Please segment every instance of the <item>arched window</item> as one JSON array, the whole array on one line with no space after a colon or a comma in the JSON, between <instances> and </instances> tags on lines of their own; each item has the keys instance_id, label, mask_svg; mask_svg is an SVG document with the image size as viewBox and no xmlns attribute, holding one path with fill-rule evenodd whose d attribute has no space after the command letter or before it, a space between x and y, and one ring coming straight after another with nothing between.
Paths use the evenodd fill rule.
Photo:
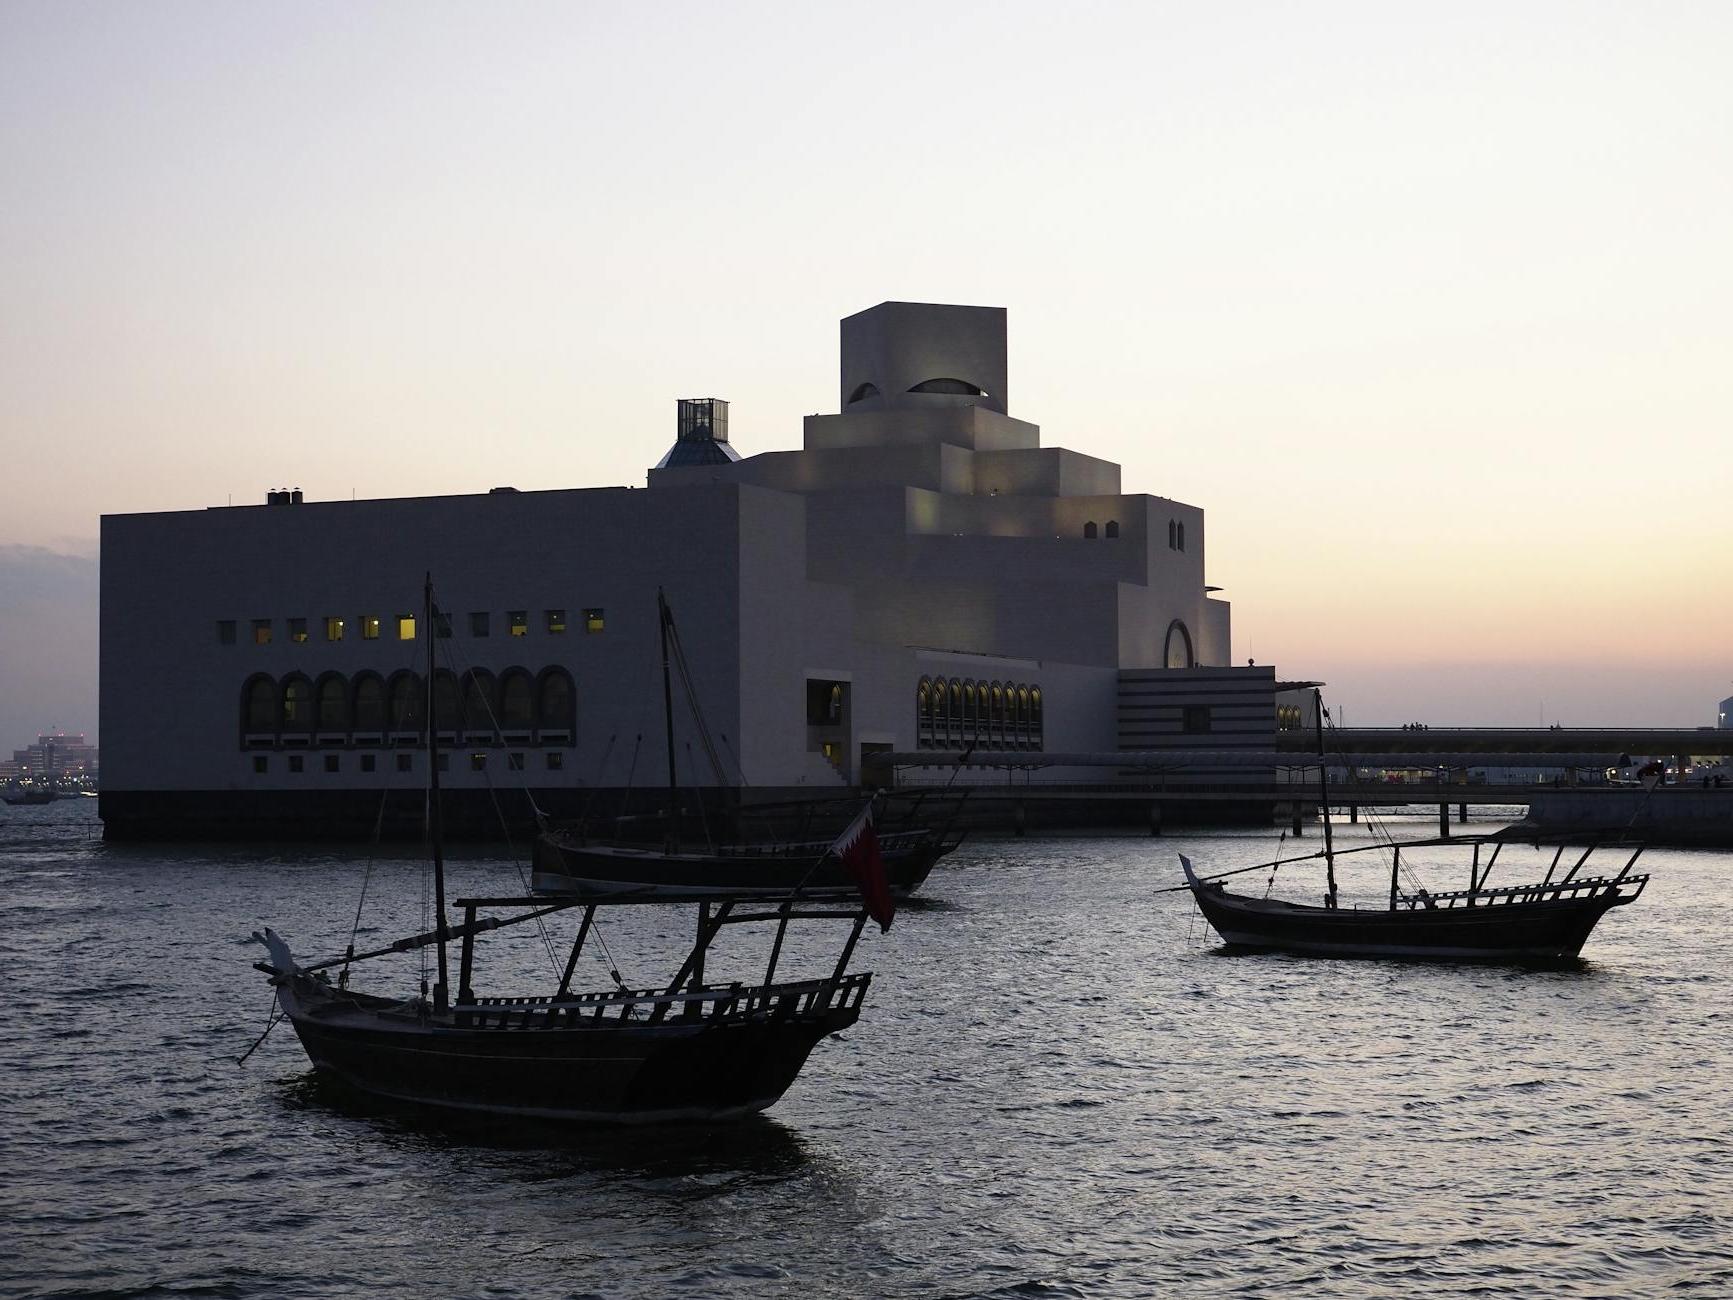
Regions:
<instances>
[{"instance_id":1,"label":"arched window","mask_svg":"<svg viewBox=\"0 0 1733 1300\"><path fill-rule=\"evenodd\" d=\"M1016 704L1016 733L1019 745L1027 747L1029 740L1030 716L1030 694L1028 686L1020 684L1015 690Z\"/></svg>"},{"instance_id":2,"label":"arched window","mask_svg":"<svg viewBox=\"0 0 1733 1300\"><path fill-rule=\"evenodd\" d=\"M1181 620L1175 619L1170 623L1166 636L1164 650L1164 666L1170 669L1187 669L1195 666L1192 640L1188 630Z\"/></svg>"},{"instance_id":3,"label":"arched window","mask_svg":"<svg viewBox=\"0 0 1733 1300\"><path fill-rule=\"evenodd\" d=\"M932 708L935 743L948 739L950 714L949 695L945 681L940 679L933 683L932 694Z\"/></svg>"},{"instance_id":4,"label":"arched window","mask_svg":"<svg viewBox=\"0 0 1733 1300\"><path fill-rule=\"evenodd\" d=\"M461 700L458 681L450 670L438 669L435 673L433 684L433 705L434 725L437 731L454 732L462 726Z\"/></svg>"},{"instance_id":5,"label":"arched window","mask_svg":"<svg viewBox=\"0 0 1733 1300\"><path fill-rule=\"evenodd\" d=\"M928 678L922 677L918 683L916 699L917 711L917 747L925 747L931 744L933 722L931 685Z\"/></svg>"},{"instance_id":6,"label":"arched window","mask_svg":"<svg viewBox=\"0 0 1733 1300\"><path fill-rule=\"evenodd\" d=\"M502 673L499 682L499 710L501 726L507 729L522 730L535 726L535 686L533 678L524 669L512 668Z\"/></svg>"},{"instance_id":7,"label":"arched window","mask_svg":"<svg viewBox=\"0 0 1733 1300\"><path fill-rule=\"evenodd\" d=\"M1186 540L1184 523L1182 521L1177 523L1177 545L1176 549L1182 552L1186 550Z\"/></svg>"},{"instance_id":8,"label":"arched window","mask_svg":"<svg viewBox=\"0 0 1733 1300\"><path fill-rule=\"evenodd\" d=\"M386 722L386 696L384 683L378 675L373 673L357 674L352 686L353 711L352 715L354 728L357 732L383 732Z\"/></svg>"},{"instance_id":9,"label":"arched window","mask_svg":"<svg viewBox=\"0 0 1733 1300\"><path fill-rule=\"evenodd\" d=\"M242 700L242 722L244 731L253 733L276 732L279 724L278 701L278 689L274 680L266 675L258 675L249 679L243 689Z\"/></svg>"},{"instance_id":10,"label":"arched window","mask_svg":"<svg viewBox=\"0 0 1733 1300\"><path fill-rule=\"evenodd\" d=\"M1170 549L1178 549L1176 539L1177 533L1176 522L1170 518L1167 525L1168 545Z\"/></svg>"},{"instance_id":11,"label":"arched window","mask_svg":"<svg viewBox=\"0 0 1733 1300\"><path fill-rule=\"evenodd\" d=\"M323 732L348 732L351 728L348 687L344 678L338 673L327 673L319 679L316 689L316 730Z\"/></svg>"},{"instance_id":12,"label":"arched window","mask_svg":"<svg viewBox=\"0 0 1733 1300\"><path fill-rule=\"evenodd\" d=\"M311 732L314 722L312 685L303 675L295 674L284 679L281 688L281 709L282 729L286 732Z\"/></svg>"},{"instance_id":13,"label":"arched window","mask_svg":"<svg viewBox=\"0 0 1733 1300\"><path fill-rule=\"evenodd\" d=\"M954 679L948 679L949 711L949 725L948 734L953 741L960 741L964 734L963 686L960 682Z\"/></svg>"},{"instance_id":14,"label":"arched window","mask_svg":"<svg viewBox=\"0 0 1733 1300\"><path fill-rule=\"evenodd\" d=\"M1005 698L1002 684L996 681L991 684L991 692L989 708L990 732L991 738L996 742L1003 742L1005 735Z\"/></svg>"},{"instance_id":15,"label":"arched window","mask_svg":"<svg viewBox=\"0 0 1733 1300\"><path fill-rule=\"evenodd\" d=\"M977 722L975 736L977 742L988 740L990 736L990 691L987 683L981 682L976 685L976 716Z\"/></svg>"},{"instance_id":16,"label":"arched window","mask_svg":"<svg viewBox=\"0 0 1733 1300\"><path fill-rule=\"evenodd\" d=\"M471 669L463 675L462 686L463 727L468 732L495 732L499 713L498 685L492 673L484 669Z\"/></svg>"},{"instance_id":17,"label":"arched window","mask_svg":"<svg viewBox=\"0 0 1733 1300\"><path fill-rule=\"evenodd\" d=\"M848 400L848 404L853 404L880 395L880 390L870 382L863 382L854 389Z\"/></svg>"},{"instance_id":18,"label":"arched window","mask_svg":"<svg viewBox=\"0 0 1733 1300\"><path fill-rule=\"evenodd\" d=\"M1083 529L1083 537L1086 539L1095 539L1097 536L1097 524L1092 520L1085 522Z\"/></svg>"},{"instance_id":19,"label":"arched window","mask_svg":"<svg viewBox=\"0 0 1733 1300\"><path fill-rule=\"evenodd\" d=\"M539 729L574 731L576 719L575 689L571 676L565 669L556 667L543 671L539 683L537 716Z\"/></svg>"},{"instance_id":20,"label":"arched window","mask_svg":"<svg viewBox=\"0 0 1733 1300\"><path fill-rule=\"evenodd\" d=\"M977 699L972 679L962 683L962 722L963 738L967 741L974 741L978 734Z\"/></svg>"},{"instance_id":21,"label":"arched window","mask_svg":"<svg viewBox=\"0 0 1733 1300\"><path fill-rule=\"evenodd\" d=\"M1030 729L1032 748L1041 749L1044 744L1043 730L1044 726L1042 694L1039 685L1030 690Z\"/></svg>"},{"instance_id":22,"label":"arched window","mask_svg":"<svg viewBox=\"0 0 1733 1300\"><path fill-rule=\"evenodd\" d=\"M1118 520L1108 520L1104 527L1104 536L1109 539L1117 539L1120 534Z\"/></svg>"},{"instance_id":23,"label":"arched window","mask_svg":"<svg viewBox=\"0 0 1733 1300\"><path fill-rule=\"evenodd\" d=\"M387 695L389 728L394 732L418 732L423 729L425 714L425 687L422 679L414 672L400 671L390 679Z\"/></svg>"}]
</instances>

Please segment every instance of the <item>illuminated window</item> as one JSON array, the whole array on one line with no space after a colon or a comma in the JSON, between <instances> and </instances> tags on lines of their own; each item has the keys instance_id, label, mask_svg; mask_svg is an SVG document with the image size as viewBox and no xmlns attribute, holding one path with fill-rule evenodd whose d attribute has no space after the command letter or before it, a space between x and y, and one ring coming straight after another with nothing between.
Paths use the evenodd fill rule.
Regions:
<instances>
[{"instance_id":1,"label":"illuminated window","mask_svg":"<svg viewBox=\"0 0 1733 1300\"><path fill-rule=\"evenodd\" d=\"M219 644L232 645L237 642L237 629L235 620L221 620L216 623Z\"/></svg>"},{"instance_id":2,"label":"illuminated window","mask_svg":"<svg viewBox=\"0 0 1733 1300\"><path fill-rule=\"evenodd\" d=\"M605 627L604 610L600 608L584 609L584 623L586 633L593 634L603 632Z\"/></svg>"},{"instance_id":3,"label":"illuminated window","mask_svg":"<svg viewBox=\"0 0 1733 1300\"><path fill-rule=\"evenodd\" d=\"M563 753L559 751L551 751L545 754L546 766L548 770L559 770L563 768Z\"/></svg>"},{"instance_id":4,"label":"illuminated window","mask_svg":"<svg viewBox=\"0 0 1733 1300\"><path fill-rule=\"evenodd\" d=\"M324 770L329 773L334 773L340 771L340 756L336 754L328 754L324 756Z\"/></svg>"},{"instance_id":5,"label":"illuminated window","mask_svg":"<svg viewBox=\"0 0 1733 1300\"><path fill-rule=\"evenodd\" d=\"M324 621L325 627L325 637L327 641L334 642L343 640L345 631L345 620L340 616L327 616Z\"/></svg>"},{"instance_id":6,"label":"illuminated window","mask_svg":"<svg viewBox=\"0 0 1733 1300\"><path fill-rule=\"evenodd\" d=\"M300 755L291 755L288 759L288 769L290 773L300 774L304 769L304 758Z\"/></svg>"},{"instance_id":7,"label":"illuminated window","mask_svg":"<svg viewBox=\"0 0 1733 1300\"><path fill-rule=\"evenodd\" d=\"M285 730L310 731L313 722L312 711L312 695L310 683L305 678L293 677L283 682L281 716Z\"/></svg>"},{"instance_id":8,"label":"illuminated window","mask_svg":"<svg viewBox=\"0 0 1733 1300\"><path fill-rule=\"evenodd\" d=\"M563 634L566 630L566 615L564 609L548 609L546 613L546 629L551 634Z\"/></svg>"},{"instance_id":9,"label":"illuminated window","mask_svg":"<svg viewBox=\"0 0 1733 1300\"><path fill-rule=\"evenodd\" d=\"M256 755L253 759L253 771L257 774L263 774L268 772L268 758L261 755Z\"/></svg>"},{"instance_id":10,"label":"illuminated window","mask_svg":"<svg viewBox=\"0 0 1733 1300\"><path fill-rule=\"evenodd\" d=\"M308 639L307 620L303 618L289 618L288 623L288 631L289 639L295 643L305 643Z\"/></svg>"},{"instance_id":11,"label":"illuminated window","mask_svg":"<svg viewBox=\"0 0 1733 1300\"><path fill-rule=\"evenodd\" d=\"M516 637L522 637L527 635L528 627L527 611L521 610L514 610L507 613L509 635Z\"/></svg>"},{"instance_id":12,"label":"illuminated window","mask_svg":"<svg viewBox=\"0 0 1733 1300\"><path fill-rule=\"evenodd\" d=\"M490 633L490 620L488 612L471 612L469 616L470 636L482 638L488 637Z\"/></svg>"},{"instance_id":13,"label":"illuminated window","mask_svg":"<svg viewBox=\"0 0 1733 1300\"><path fill-rule=\"evenodd\" d=\"M472 752L470 755L470 766L472 771L483 771L486 767L487 755L482 752Z\"/></svg>"},{"instance_id":14,"label":"illuminated window","mask_svg":"<svg viewBox=\"0 0 1733 1300\"><path fill-rule=\"evenodd\" d=\"M414 615L399 615L396 620L397 630L397 638L401 641L414 640L416 635L416 621Z\"/></svg>"},{"instance_id":15,"label":"illuminated window","mask_svg":"<svg viewBox=\"0 0 1733 1300\"><path fill-rule=\"evenodd\" d=\"M252 619L253 640L256 645L262 645L269 644L272 639L272 624L270 619Z\"/></svg>"},{"instance_id":16,"label":"illuminated window","mask_svg":"<svg viewBox=\"0 0 1733 1300\"><path fill-rule=\"evenodd\" d=\"M360 620L361 632L363 639L371 640L380 638L381 622L379 616L367 615L361 615Z\"/></svg>"},{"instance_id":17,"label":"illuminated window","mask_svg":"<svg viewBox=\"0 0 1733 1300\"><path fill-rule=\"evenodd\" d=\"M520 771L524 769L524 755L520 752L512 752L508 754L508 766L511 770Z\"/></svg>"}]
</instances>

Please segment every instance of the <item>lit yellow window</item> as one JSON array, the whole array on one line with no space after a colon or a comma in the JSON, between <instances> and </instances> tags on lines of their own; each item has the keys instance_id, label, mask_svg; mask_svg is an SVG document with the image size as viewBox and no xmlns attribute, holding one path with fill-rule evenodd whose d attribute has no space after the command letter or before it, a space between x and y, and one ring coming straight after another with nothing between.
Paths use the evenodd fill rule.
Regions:
<instances>
[{"instance_id":1,"label":"lit yellow window","mask_svg":"<svg viewBox=\"0 0 1733 1300\"><path fill-rule=\"evenodd\" d=\"M359 620L363 639L378 639L380 635L381 620L378 616L368 615L362 615Z\"/></svg>"},{"instance_id":2,"label":"lit yellow window","mask_svg":"<svg viewBox=\"0 0 1733 1300\"><path fill-rule=\"evenodd\" d=\"M272 625L270 619L256 619L252 621L254 643L260 645L270 644L272 638Z\"/></svg>"},{"instance_id":3,"label":"lit yellow window","mask_svg":"<svg viewBox=\"0 0 1733 1300\"><path fill-rule=\"evenodd\" d=\"M416 621L414 615L399 615L396 620L397 630L397 639L402 640L414 640L416 635Z\"/></svg>"},{"instance_id":4,"label":"lit yellow window","mask_svg":"<svg viewBox=\"0 0 1733 1300\"><path fill-rule=\"evenodd\" d=\"M593 634L603 632L605 627L604 610L600 608L592 608L584 610L584 622L586 633Z\"/></svg>"},{"instance_id":5,"label":"lit yellow window","mask_svg":"<svg viewBox=\"0 0 1733 1300\"><path fill-rule=\"evenodd\" d=\"M345 620L337 616L327 616L325 620L325 636L328 641L339 641L344 640Z\"/></svg>"},{"instance_id":6,"label":"lit yellow window","mask_svg":"<svg viewBox=\"0 0 1733 1300\"><path fill-rule=\"evenodd\" d=\"M308 639L307 619L303 618L290 618L288 622L289 626L289 636L291 641L297 643L305 643Z\"/></svg>"},{"instance_id":7,"label":"lit yellow window","mask_svg":"<svg viewBox=\"0 0 1733 1300\"><path fill-rule=\"evenodd\" d=\"M546 611L547 631L551 634L563 634L566 630L566 617L564 609L550 609Z\"/></svg>"},{"instance_id":8,"label":"lit yellow window","mask_svg":"<svg viewBox=\"0 0 1733 1300\"><path fill-rule=\"evenodd\" d=\"M509 636L517 637L526 636L528 628L527 611L508 611Z\"/></svg>"}]
</instances>

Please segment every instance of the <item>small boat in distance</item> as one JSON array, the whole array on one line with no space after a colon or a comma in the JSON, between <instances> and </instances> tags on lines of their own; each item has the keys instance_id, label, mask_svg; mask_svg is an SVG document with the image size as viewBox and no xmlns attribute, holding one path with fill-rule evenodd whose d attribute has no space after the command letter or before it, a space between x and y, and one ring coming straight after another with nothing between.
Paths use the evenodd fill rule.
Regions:
<instances>
[{"instance_id":1,"label":"small boat in distance","mask_svg":"<svg viewBox=\"0 0 1733 1300\"><path fill-rule=\"evenodd\" d=\"M832 846L860 882L860 900L815 902L792 898L744 907L734 898L687 894L698 910L694 942L669 980L653 988L627 988L597 927L598 901L510 896L457 899L463 923L447 925L436 726L426 728L434 928L364 952L345 955L308 964L298 961L284 938L268 927L253 934L269 955L258 963L316 1070L375 1097L448 1109L525 1118L618 1123L731 1119L763 1110L784 1095L818 1041L855 1023L872 976L847 970L869 914L887 929L894 909L874 859L870 821L849 843ZM476 940L497 928L535 921L552 951L549 918L582 909L560 978L540 992L483 995L476 990ZM776 932L761 979L708 983L705 957L725 925L772 924ZM347 987L354 962L436 948L436 982L407 997L359 993ZM788 926L799 919L851 922L839 957L814 979L777 978ZM614 986L587 992L573 988L578 961L593 936L607 957ZM431 696L437 610L429 581L424 593ZM447 948L461 943L455 996L450 985ZM660 894L618 903L670 901Z\"/></svg>"},{"instance_id":2,"label":"small boat in distance","mask_svg":"<svg viewBox=\"0 0 1733 1300\"><path fill-rule=\"evenodd\" d=\"M659 589L657 596L662 663L664 728L667 759L667 792L660 843L594 839L583 825L544 827L533 849L531 891L538 895L602 898L627 895L766 897L852 895L857 885L832 850L832 838L736 838L696 845L682 842L673 723L673 668L677 666L683 687L690 693L690 678L668 601ZM876 798L866 804L890 890L895 897L907 897L925 881L936 863L960 844L961 836L915 823L919 798L895 821L880 821ZM695 697L690 701L705 750L712 749ZM859 804L832 821L832 827L859 821Z\"/></svg>"},{"instance_id":3,"label":"small boat in distance","mask_svg":"<svg viewBox=\"0 0 1733 1300\"><path fill-rule=\"evenodd\" d=\"M12 786L6 789L0 797L7 805L24 806L41 806L53 803L58 798L56 790L33 787Z\"/></svg>"},{"instance_id":4,"label":"small boat in distance","mask_svg":"<svg viewBox=\"0 0 1733 1300\"><path fill-rule=\"evenodd\" d=\"M1219 873L1223 876L1267 870L1301 861L1322 859L1327 887L1323 906L1229 893L1218 877L1199 877L1188 857L1179 854L1186 884L1201 912L1229 947L1280 951L1304 955L1498 961L1574 960L1597 923L1610 910L1636 901L1649 877L1630 874L1645 846L1637 842L1620 870L1612 877L1584 875L1583 869L1598 845L1591 843L1562 874L1557 873L1566 847L1560 843L1541 882L1493 887L1486 883L1508 836L1438 838L1335 849L1331 833L1327 769L1323 757L1323 706L1316 700L1319 731L1320 804L1325 842L1323 853ZM1472 849L1466 890L1432 893L1421 887L1402 892L1403 850L1442 845ZM1390 853L1388 906L1366 908L1341 905L1334 866L1341 855L1371 852ZM1492 852L1482 867L1481 848L1490 843Z\"/></svg>"}]
</instances>

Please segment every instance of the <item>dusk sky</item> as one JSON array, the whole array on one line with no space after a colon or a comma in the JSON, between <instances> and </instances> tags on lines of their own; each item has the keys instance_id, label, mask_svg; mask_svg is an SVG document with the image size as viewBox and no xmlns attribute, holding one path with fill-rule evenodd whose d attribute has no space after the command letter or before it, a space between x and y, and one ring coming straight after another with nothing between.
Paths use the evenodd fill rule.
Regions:
<instances>
[{"instance_id":1,"label":"dusk sky","mask_svg":"<svg viewBox=\"0 0 1733 1300\"><path fill-rule=\"evenodd\" d=\"M799 446L802 414L837 409L837 319L888 298L1009 308L1012 414L1042 425L1043 441L1123 463L1125 489L1184 499L1208 510L1208 578L1234 602L1234 655L1325 682L1350 723L1711 723L1733 672L1733 4L736 4L0 3L0 28L0 753L53 725L96 732L94 548L100 513L205 508L296 485L314 499L636 484L670 444L677 397L724 396L742 454Z\"/></svg>"}]
</instances>

